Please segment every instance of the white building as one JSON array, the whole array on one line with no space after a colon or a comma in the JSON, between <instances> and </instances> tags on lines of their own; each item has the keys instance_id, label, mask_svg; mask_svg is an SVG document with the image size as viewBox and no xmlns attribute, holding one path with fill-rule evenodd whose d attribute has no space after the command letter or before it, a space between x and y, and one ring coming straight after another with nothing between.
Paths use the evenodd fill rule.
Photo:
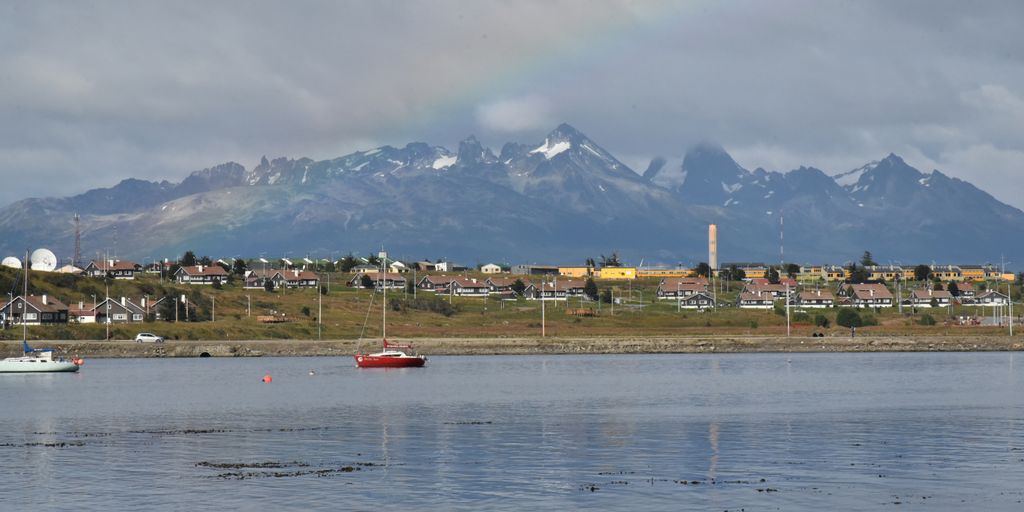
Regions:
<instances>
[{"instance_id":1,"label":"white building","mask_svg":"<svg viewBox=\"0 0 1024 512\"><path fill-rule=\"evenodd\" d=\"M496 274L501 272L502 270L500 266L492 263L489 263L481 266L481 272L485 274Z\"/></svg>"}]
</instances>

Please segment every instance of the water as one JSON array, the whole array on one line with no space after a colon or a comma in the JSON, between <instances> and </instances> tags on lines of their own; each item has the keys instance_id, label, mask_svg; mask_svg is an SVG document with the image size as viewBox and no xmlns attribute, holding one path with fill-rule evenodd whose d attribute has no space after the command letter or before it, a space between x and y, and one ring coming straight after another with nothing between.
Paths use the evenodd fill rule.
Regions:
<instances>
[{"instance_id":1,"label":"water","mask_svg":"<svg viewBox=\"0 0 1024 512\"><path fill-rule=\"evenodd\" d=\"M797 354L610 356L433 357L424 370L357 370L349 358L313 358L92 360L76 375L0 375L0 509L16 510L237 509L244 510L329 509L522 509L871 510L910 507L925 510L1022 510L1024 497L1024 375L1020 353L974 353L966 354ZM271 385L259 382L266 372L275 377Z\"/></svg>"}]
</instances>

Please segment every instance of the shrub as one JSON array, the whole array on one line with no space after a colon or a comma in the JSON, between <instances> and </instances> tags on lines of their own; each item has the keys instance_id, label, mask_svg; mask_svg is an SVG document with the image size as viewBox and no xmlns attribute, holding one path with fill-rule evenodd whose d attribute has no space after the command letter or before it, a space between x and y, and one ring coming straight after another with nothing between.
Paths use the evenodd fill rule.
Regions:
<instances>
[{"instance_id":1,"label":"shrub","mask_svg":"<svg viewBox=\"0 0 1024 512\"><path fill-rule=\"evenodd\" d=\"M859 327L863 325L860 314L856 310L849 308L843 308L837 313L836 320L837 324L844 327Z\"/></svg>"},{"instance_id":2,"label":"shrub","mask_svg":"<svg viewBox=\"0 0 1024 512\"><path fill-rule=\"evenodd\" d=\"M791 315L792 322L808 323L812 320L809 314L805 312L796 312Z\"/></svg>"},{"instance_id":3,"label":"shrub","mask_svg":"<svg viewBox=\"0 0 1024 512\"><path fill-rule=\"evenodd\" d=\"M937 323L935 319L929 314L925 314L921 316L918 322L921 325L928 326L932 326Z\"/></svg>"},{"instance_id":4,"label":"shrub","mask_svg":"<svg viewBox=\"0 0 1024 512\"><path fill-rule=\"evenodd\" d=\"M750 322L750 328L753 329L757 329L759 326L758 322L755 320L754 320Z\"/></svg>"},{"instance_id":5,"label":"shrub","mask_svg":"<svg viewBox=\"0 0 1024 512\"><path fill-rule=\"evenodd\" d=\"M301 313L305 316L309 317L311 315L311 311L309 307L307 306L303 306L301 310Z\"/></svg>"},{"instance_id":6,"label":"shrub","mask_svg":"<svg viewBox=\"0 0 1024 512\"><path fill-rule=\"evenodd\" d=\"M822 314L817 314L814 319L814 322L816 326L824 328L829 328L830 324L829 318Z\"/></svg>"}]
</instances>

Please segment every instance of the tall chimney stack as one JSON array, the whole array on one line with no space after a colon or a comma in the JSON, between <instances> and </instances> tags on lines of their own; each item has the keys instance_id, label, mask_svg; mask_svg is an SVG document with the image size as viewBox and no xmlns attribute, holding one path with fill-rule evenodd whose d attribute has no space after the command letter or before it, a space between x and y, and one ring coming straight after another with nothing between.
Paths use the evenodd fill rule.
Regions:
<instances>
[{"instance_id":1,"label":"tall chimney stack","mask_svg":"<svg viewBox=\"0 0 1024 512\"><path fill-rule=\"evenodd\" d=\"M710 224L708 230L708 248L709 252L708 263L712 271L712 273L718 269L717 240L717 228L716 224Z\"/></svg>"}]
</instances>

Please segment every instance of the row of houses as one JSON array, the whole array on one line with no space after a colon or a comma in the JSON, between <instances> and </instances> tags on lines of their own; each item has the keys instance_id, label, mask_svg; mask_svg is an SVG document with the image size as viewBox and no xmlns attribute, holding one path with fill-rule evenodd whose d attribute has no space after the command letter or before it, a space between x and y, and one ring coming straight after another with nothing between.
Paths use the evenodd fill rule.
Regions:
<instances>
[{"instance_id":1,"label":"row of houses","mask_svg":"<svg viewBox=\"0 0 1024 512\"><path fill-rule=\"evenodd\" d=\"M79 302L70 306L50 296L44 294L38 296L34 295L14 297L0 308L0 321L5 327L13 325L45 325L75 323L136 323L151 320L160 320L159 306L166 300L175 300L167 297L151 301L146 296L134 301L123 296L119 299L109 298L90 304Z\"/></svg>"},{"instance_id":2,"label":"row of houses","mask_svg":"<svg viewBox=\"0 0 1024 512\"><path fill-rule=\"evenodd\" d=\"M566 300L573 297L580 297L584 295L585 281L580 280L566 279L535 283L528 279L501 277L492 277L482 280L461 276L426 275L416 281L414 285L418 291L462 297L486 297L496 295L500 298L515 298L522 296L529 300ZM347 283L351 287L397 290L405 289L409 282L404 274L392 272L366 272L355 274ZM514 290L516 281L523 282L524 288L520 294Z\"/></svg>"}]
</instances>

